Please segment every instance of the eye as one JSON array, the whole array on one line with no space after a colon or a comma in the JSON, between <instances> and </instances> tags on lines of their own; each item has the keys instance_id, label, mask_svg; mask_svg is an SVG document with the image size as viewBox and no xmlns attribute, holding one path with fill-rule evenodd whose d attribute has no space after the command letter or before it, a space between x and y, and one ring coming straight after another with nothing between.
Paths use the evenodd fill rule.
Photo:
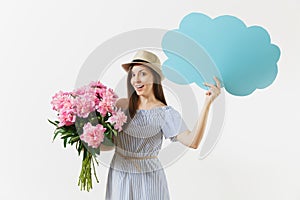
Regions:
<instances>
[{"instance_id":1,"label":"eye","mask_svg":"<svg viewBox=\"0 0 300 200\"><path fill-rule=\"evenodd\" d=\"M147 74L144 72L141 73L143 76Z\"/></svg>"}]
</instances>

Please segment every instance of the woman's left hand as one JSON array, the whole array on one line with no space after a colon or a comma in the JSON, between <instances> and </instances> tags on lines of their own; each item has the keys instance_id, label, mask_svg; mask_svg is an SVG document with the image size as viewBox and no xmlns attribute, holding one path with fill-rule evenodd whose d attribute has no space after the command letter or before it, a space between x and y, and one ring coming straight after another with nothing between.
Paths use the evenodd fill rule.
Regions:
<instances>
[{"instance_id":1,"label":"woman's left hand","mask_svg":"<svg viewBox=\"0 0 300 200\"><path fill-rule=\"evenodd\" d=\"M210 103L212 103L221 92L221 85L219 80L215 77L214 78L214 79L216 83L216 85L211 84L207 83L204 83L204 85L210 87L210 88L206 93L206 100Z\"/></svg>"}]
</instances>

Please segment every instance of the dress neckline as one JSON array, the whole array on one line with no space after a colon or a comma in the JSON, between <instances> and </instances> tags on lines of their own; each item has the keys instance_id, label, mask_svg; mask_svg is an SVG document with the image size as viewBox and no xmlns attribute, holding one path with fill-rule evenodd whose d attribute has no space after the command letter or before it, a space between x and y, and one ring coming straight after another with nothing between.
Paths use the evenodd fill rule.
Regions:
<instances>
[{"instance_id":1,"label":"dress neckline","mask_svg":"<svg viewBox=\"0 0 300 200\"><path fill-rule=\"evenodd\" d=\"M168 104L167 106L153 107L155 108L147 109L138 109L135 111L140 112L146 112L158 109L164 109L170 107Z\"/></svg>"}]
</instances>

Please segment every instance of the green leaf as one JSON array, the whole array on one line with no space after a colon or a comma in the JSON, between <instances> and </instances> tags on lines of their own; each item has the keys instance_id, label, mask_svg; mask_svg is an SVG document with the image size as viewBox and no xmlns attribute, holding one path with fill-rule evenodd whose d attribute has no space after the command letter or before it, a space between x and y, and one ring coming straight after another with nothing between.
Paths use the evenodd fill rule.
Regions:
<instances>
[{"instance_id":1,"label":"green leaf","mask_svg":"<svg viewBox=\"0 0 300 200\"><path fill-rule=\"evenodd\" d=\"M52 122L52 121L48 119L49 122L57 127L58 127L58 126L59 122L57 120L58 123L54 123L57 121L54 122Z\"/></svg>"},{"instance_id":2,"label":"green leaf","mask_svg":"<svg viewBox=\"0 0 300 200\"><path fill-rule=\"evenodd\" d=\"M65 133L64 135L63 133L61 139L66 139L64 138L72 137L74 135L71 133Z\"/></svg>"},{"instance_id":3,"label":"green leaf","mask_svg":"<svg viewBox=\"0 0 300 200\"><path fill-rule=\"evenodd\" d=\"M67 131L62 128L58 128L54 131L60 133L62 133L60 134L67 133L65 132Z\"/></svg>"},{"instance_id":4,"label":"green leaf","mask_svg":"<svg viewBox=\"0 0 300 200\"><path fill-rule=\"evenodd\" d=\"M64 148L66 148L67 140L67 138L65 138L64 141Z\"/></svg>"},{"instance_id":5,"label":"green leaf","mask_svg":"<svg viewBox=\"0 0 300 200\"><path fill-rule=\"evenodd\" d=\"M117 136L118 131L117 131L113 129L114 130L112 130L114 135Z\"/></svg>"},{"instance_id":6,"label":"green leaf","mask_svg":"<svg viewBox=\"0 0 300 200\"><path fill-rule=\"evenodd\" d=\"M66 126L65 128L66 132L68 132L77 133L77 129L76 129L75 125L70 125L72 126Z\"/></svg>"},{"instance_id":7,"label":"green leaf","mask_svg":"<svg viewBox=\"0 0 300 200\"><path fill-rule=\"evenodd\" d=\"M69 142L72 146L73 144L73 143L77 142L78 140L79 142L80 136L74 136L76 137L73 136L70 140Z\"/></svg>"},{"instance_id":8,"label":"green leaf","mask_svg":"<svg viewBox=\"0 0 300 200\"><path fill-rule=\"evenodd\" d=\"M79 140L79 145L77 149L78 151L78 155L80 156L83 146L82 142L80 141Z\"/></svg>"},{"instance_id":9,"label":"green leaf","mask_svg":"<svg viewBox=\"0 0 300 200\"><path fill-rule=\"evenodd\" d=\"M52 143L54 141L57 136L59 132L56 132L53 138Z\"/></svg>"}]
</instances>

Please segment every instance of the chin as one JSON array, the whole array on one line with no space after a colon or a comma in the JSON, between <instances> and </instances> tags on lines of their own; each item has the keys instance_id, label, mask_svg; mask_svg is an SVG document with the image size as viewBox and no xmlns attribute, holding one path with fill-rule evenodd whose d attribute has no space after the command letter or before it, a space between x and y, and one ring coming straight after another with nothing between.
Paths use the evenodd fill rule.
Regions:
<instances>
[{"instance_id":1,"label":"chin","mask_svg":"<svg viewBox=\"0 0 300 200\"><path fill-rule=\"evenodd\" d=\"M145 95L145 93L143 92L137 92L136 90L136 94L139 96Z\"/></svg>"}]
</instances>

